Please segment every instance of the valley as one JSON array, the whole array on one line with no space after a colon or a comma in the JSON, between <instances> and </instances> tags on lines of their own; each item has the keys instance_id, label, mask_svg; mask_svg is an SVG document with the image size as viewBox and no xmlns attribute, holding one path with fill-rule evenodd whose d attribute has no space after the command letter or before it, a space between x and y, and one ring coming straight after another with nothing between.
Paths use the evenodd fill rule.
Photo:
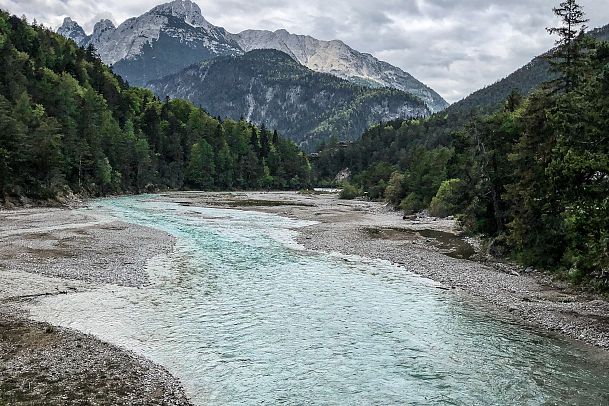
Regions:
<instances>
[{"instance_id":1,"label":"valley","mask_svg":"<svg viewBox=\"0 0 609 406\"><path fill-rule=\"evenodd\" d=\"M242 0L176 0L161 4L0 0L0 405L194 405L259 404L609 405L609 56L609 13L597 4L575 0L476 4L421 1L401 4L390 1L249 3Z\"/></svg>"}]
</instances>

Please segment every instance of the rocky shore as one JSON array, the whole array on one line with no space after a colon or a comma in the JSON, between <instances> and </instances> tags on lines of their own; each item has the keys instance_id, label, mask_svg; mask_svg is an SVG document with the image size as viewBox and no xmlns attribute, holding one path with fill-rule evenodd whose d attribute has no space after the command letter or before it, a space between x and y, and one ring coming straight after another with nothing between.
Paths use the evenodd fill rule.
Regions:
<instances>
[{"instance_id":1,"label":"rocky shore","mask_svg":"<svg viewBox=\"0 0 609 406\"><path fill-rule=\"evenodd\" d=\"M145 266L147 260L159 254L170 252L175 244L173 237L157 230L117 221L97 209L73 209L38 208L0 212L0 404L23 405L37 404L54 405L79 404L190 405L181 384L163 368L139 356L78 332L28 320L28 309L39 296L68 294L109 284L144 288L148 282ZM259 193L199 193L175 192L148 197L189 206L219 207L267 212L302 220L316 221L314 225L299 229L298 240L306 249L384 259L400 265L405 269L441 283L441 288L472 299L489 309L511 316L514 320L567 336L609 350L609 303L601 298L584 293L554 279L548 274L491 261L481 255L476 240L461 237L454 221L423 217L404 218L381 203L337 200L337 194L327 193L306 194L283 192Z\"/></svg>"},{"instance_id":2,"label":"rocky shore","mask_svg":"<svg viewBox=\"0 0 609 406\"><path fill-rule=\"evenodd\" d=\"M165 369L131 353L101 342L93 337L70 330L57 328L41 323L36 323L3 314L0 319L0 404L15 405L190 405L181 386Z\"/></svg>"},{"instance_id":3,"label":"rocky shore","mask_svg":"<svg viewBox=\"0 0 609 406\"><path fill-rule=\"evenodd\" d=\"M188 205L217 206L269 212L298 219L317 221L315 225L300 229L299 242L309 250L335 252L387 260L401 265L407 270L442 283L445 289L473 296L490 305L490 309L510 314L514 319L605 349L609 349L609 303L600 297L582 292L563 282L557 281L549 274L489 260L481 255L476 241L461 237L455 221L425 217L402 218L401 214L390 209L382 203L338 200L336 193L304 194L284 192L263 193L209 193L205 194L179 193L163 194L160 198Z\"/></svg>"},{"instance_id":4,"label":"rocky shore","mask_svg":"<svg viewBox=\"0 0 609 406\"><path fill-rule=\"evenodd\" d=\"M144 267L147 259L157 254L172 251L174 239L162 232L116 221L85 210L38 208L0 212L0 324L0 404L21 405L43 404L48 405L190 405L181 384L163 368L139 356L78 332L28 320L28 304L39 296L50 295L61 295L94 288L103 284L142 287L148 282Z\"/></svg>"}]
</instances>

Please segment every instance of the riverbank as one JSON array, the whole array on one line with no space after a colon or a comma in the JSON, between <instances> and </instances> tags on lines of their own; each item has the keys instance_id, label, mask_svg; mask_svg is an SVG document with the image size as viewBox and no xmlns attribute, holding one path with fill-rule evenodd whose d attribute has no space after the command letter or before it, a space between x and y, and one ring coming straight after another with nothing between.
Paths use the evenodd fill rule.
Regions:
<instances>
[{"instance_id":1,"label":"riverbank","mask_svg":"<svg viewBox=\"0 0 609 406\"><path fill-rule=\"evenodd\" d=\"M154 230L115 221L92 212L49 208L0 211L0 317L0 404L23 405L35 404L56 405L84 404L190 405L181 384L163 368L137 355L102 342L94 337L70 330L28 320L27 308L30 302L40 296L61 295L92 289L107 284L142 288L148 282L144 264L149 257L173 250L174 239L167 234Z\"/></svg>"},{"instance_id":2,"label":"riverbank","mask_svg":"<svg viewBox=\"0 0 609 406\"><path fill-rule=\"evenodd\" d=\"M298 242L308 249L319 251L344 253L387 260L402 265L407 270L440 282L445 289L459 291L483 300L498 311L508 313L515 319L604 349L609 350L609 303L600 297L579 291L566 283L554 280L551 275L497 262L489 262L480 256L476 241L460 239L455 221L430 218L412 218L404 220L400 214L377 202L338 200L336 194L302 194L290 192L202 193L174 192L159 195L159 199L187 205L238 208L277 214L301 220L317 221L317 224L299 230Z\"/></svg>"},{"instance_id":3,"label":"riverbank","mask_svg":"<svg viewBox=\"0 0 609 406\"><path fill-rule=\"evenodd\" d=\"M139 356L77 332L29 321L27 310L37 297L45 295L65 295L109 285L143 288L149 281L144 267L148 259L172 250L176 241L164 232L121 222L105 216L99 210L31 209L0 212L0 307L0 404L78 404L83 399L102 404L152 404L185 405L189 402L179 382L164 369ZM476 241L460 238L453 221L428 218L402 219L401 215L378 203L361 201L341 201L333 194L302 194L286 192L262 193L197 193L175 192L146 197L154 200L175 202L184 206L218 207L266 212L301 220L316 221L314 225L299 229L298 242L310 250L343 253L388 260L402 265L405 269L440 282L447 294L462 294L492 311L502 312L521 322L541 327L605 349L609 349L609 304L599 298L583 294L538 272L525 273L522 269L502 264L481 263L477 253Z\"/></svg>"}]
</instances>

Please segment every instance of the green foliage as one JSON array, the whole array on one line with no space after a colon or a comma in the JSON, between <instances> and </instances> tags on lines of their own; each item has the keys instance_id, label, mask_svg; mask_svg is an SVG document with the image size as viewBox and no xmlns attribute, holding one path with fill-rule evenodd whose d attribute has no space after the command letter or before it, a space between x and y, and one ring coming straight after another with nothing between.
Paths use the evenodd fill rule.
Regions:
<instances>
[{"instance_id":1,"label":"green foliage","mask_svg":"<svg viewBox=\"0 0 609 406\"><path fill-rule=\"evenodd\" d=\"M553 66L560 74L559 80L563 83L561 87L568 91L572 90L580 77L580 70L583 66L585 47L583 34L586 28L585 23L589 21L585 16L582 7L574 0L565 0L552 10L561 21L562 25L558 27L547 28L548 32L552 34L557 34L559 38L556 40L557 49L551 57L551 62Z\"/></svg>"},{"instance_id":2,"label":"green foliage","mask_svg":"<svg viewBox=\"0 0 609 406\"><path fill-rule=\"evenodd\" d=\"M204 190L213 188L216 171L215 170L214 156L212 148L205 140L202 140L198 143L193 144L191 151L190 160L189 158L186 174L186 178L189 183L195 187Z\"/></svg>"},{"instance_id":3,"label":"green foliage","mask_svg":"<svg viewBox=\"0 0 609 406\"><path fill-rule=\"evenodd\" d=\"M344 182L339 197L344 200L352 200L360 196L361 196L361 190L352 184L348 182Z\"/></svg>"},{"instance_id":4,"label":"green foliage","mask_svg":"<svg viewBox=\"0 0 609 406\"><path fill-rule=\"evenodd\" d=\"M420 211L425 208L425 204L422 199L420 195L415 192L409 192L400 202L399 208L407 214L412 214Z\"/></svg>"},{"instance_id":5,"label":"green foliage","mask_svg":"<svg viewBox=\"0 0 609 406\"><path fill-rule=\"evenodd\" d=\"M545 79L554 79L559 75L572 75L567 86L557 87L553 84L541 87L524 99L512 91L506 93L500 109L485 115L466 115L455 108L425 120L398 121L373 127L364 133L360 141L347 146L329 142L320 152L316 164L316 177L329 180L342 168L350 168L359 187L368 192L376 185L369 179L381 179L387 184L383 197L392 205L409 213L428 208L433 215L457 214L465 228L473 232L485 234L493 240L493 251L508 252L523 264L564 271L575 282L591 281L594 287L609 289L609 43L579 39L577 61L568 69ZM382 177L374 177L379 168L387 168ZM607 29L594 32L596 36L604 35L608 38ZM565 56L559 52L552 55L564 61ZM392 166L394 170L387 180L386 173Z\"/></svg>"},{"instance_id":6,"label":"green foliage","mask_svg":"<svg viewBox=\"0 0 609 406\"><path fill-rule=\"evenodd\" d=\"M403 173L396 171L391 176L386 188L385 193L385 197L388 203L390 203L395 209L399 208L402 199L404 195L404 186L405 177Z\"/></svg>"},{"instance_id":7,"label":"green foliage","mask_svg":"<svg viewBox=\"0 0 609 406\"><path fill-rule=\"evenodd\" d=\"M382 123L366 131L360 140L347 146L330 142L320 152L315 167L317 179L331 179L341 170L348 167L354 174L354 183L372 198L384 198L396 208L400 206L403 199L413 193L407 206L409 211L424 209L435 195L440 185L452 170L453 150L449 147L451 130L447 128L438 130L442 123L448 123L446 118L435 116L427 120L394 121L389 123ZM402 176L394 175L395 171L402 172ZM381 192L382 186L385 186L385 191Z\"/></svg>"},{"instance_id":8,"label":"green foliage","mask_svg":"<svg viewBox=\"0 0 609 406\"><path fill-rule=\"evenodd\" d=\"M369 169L358 175L354 181L357 184L362 186L360 187L368 192L368 197L373 200L384 199L385 191L387 187L387 183L396 169L396 167L383 162L378 162Z\"/></svg>"},{"instance_id":9,"label":"green foliage","mask_svg":"<svg viewBox=\"0 0 609 406\"><path fill-rule=\"evenodd\" d=\"M180 100L160 100L147 90L130 87L101 62L92 49L84 50L71 41L40 27L32 27L19 18L0 12L0 199L23 195L35 198L48 199L69 191L94 196L110 193L137 192L161 189L218 189L272 187L296 189L309 186L311 169L308 160L294 144L263 128L259 129L244 121L220 121L188 102ZM262 142L258 146L250 143L251 136Z\"/></svg>"},{"instance_id":10,"label":"green foliage","mask_svg":"<svg viewBox=\"0 0 609 406\"><path fill-rule=\"evenodd\" d=\"M429 206L429 212L432 216L441 217L446 217L458 214L462 208L464 198L463 182L459 179L450 179L443 182L440 186L436 195L432 200Z\"/></svg>"}]
</instances>

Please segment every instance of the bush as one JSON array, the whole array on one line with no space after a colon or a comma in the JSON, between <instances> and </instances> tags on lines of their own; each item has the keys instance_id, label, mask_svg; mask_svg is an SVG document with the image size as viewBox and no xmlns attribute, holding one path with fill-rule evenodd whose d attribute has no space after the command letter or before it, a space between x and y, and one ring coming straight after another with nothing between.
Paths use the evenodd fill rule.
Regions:
<instances>
[{"instance_id":1,"label":"bush","mask_svg":"<svg viewBox=\"0 0 609 406\"><path fill-rule=\"evenodd\" d=\"M352 200L361 195L361 191L355 186L348 182L345 182L341 191L339 197L344 200Z\"/></svg>"},{"instance_id":2,"label":"bush","mask_svg":"<svg viewBox=\"0 0 609 406\"><path fill-rule=\"evenodd\" d=\"M401 201L399 208L403 210L407 214L413 214L418 212L424 209L425 205L421 199L416 193L412 192Z\"/></svg>"},{"instance_id":3,"label":"bush","mask_svg":"<svg viewBox=\"0 0 609 406\"><path fill-rule=\"evenodd\" d=\"M442 182L435 197L433 198L429 207L429 211L430 215L438 217L446 217L457 214L462 207L463 195L463 182L459 179L452 179Z\"/></svg>"},{"instance_id":4,"label":"bush","mask_svg":"<svg viewBox=\"0 0 609 406\"><path fill-rule=\"evenodd\" d=\"M375 200L379 200L384 198L384 194L387 187L387 185L385 181L380 179L379 183L374 186L370 187L369 191L369 195L370 199Z\"/></svg>"},{"instance_id":5,"label":"bush","mask_svg":"<svg viewBox=\"0 0 609 406\"><path fill-rule=\"evenodd\" d=\"M402 173L395 171L391 176L387 186L384 193L386 201L391 204L395 209L399 208L404 192L403 188L404 176Z\"/></svg>"}]
</instances>

